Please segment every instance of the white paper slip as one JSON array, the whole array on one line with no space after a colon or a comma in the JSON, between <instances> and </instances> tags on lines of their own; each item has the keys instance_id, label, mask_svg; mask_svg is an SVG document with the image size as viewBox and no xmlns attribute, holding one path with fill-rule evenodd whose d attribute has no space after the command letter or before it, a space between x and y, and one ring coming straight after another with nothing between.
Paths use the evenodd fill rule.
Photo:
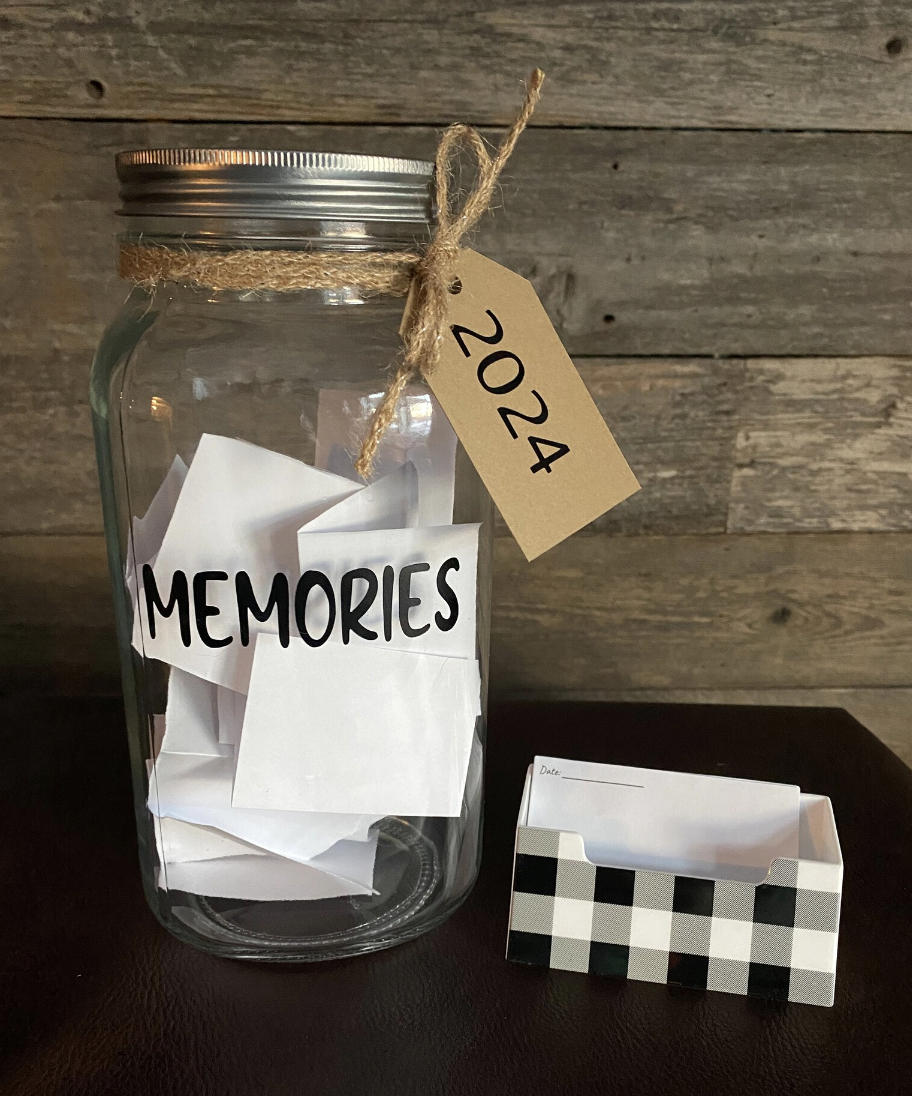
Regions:
<instances>
[{"instance_id":1,"label":"white paper slip","mask_svg":"<svg viewBox=\"0 0 912 1096\"><path fill-rule=\"evenodd\" d=\"M149 807L153 814L211 827L276 854L301 862L310 861L340 840L367 840L370 826L383 815L357 813L308 813L278 810L246 810L232 807L231 800L235 771L234 758L211 758L162 752L155 762L150 778Z\"/></svg>"},{"instance_id":2,"label":"white paper slip","mask_svg":"<svg viewBox=\"0 0 912 1096\"><path fill-rule=\"evenodd\" d=\"M368 486L329 508L316 518L306 524L299 532L348 532L411 527L417 524L419 501L417 471L410 460L401 467L374 481Z\"/></svg>"},{"instance_id":3,"label":"white paper slip","mask_svg":"<svg viewBox=\"0 0 912 1096\"><path fill-rule=\"evenodd\" d=\"M178 863L247 855L258 856L268 855L265 851L213 828L185 822L166 817L156 819L155 828L160 862Z\"/></svg>"},{"instance_id":4,"label":"white paper slip","mask_svg":"<svg viewBox=\"0 0 912 1096\"><path fill-rule=\"evenodd\" d=\"M575 832L583 837L587 855L594 863L610 866L656 870L685 875L760 883L766 876L775 857L798 857L800 789L796 786L721 777L536 757L534 762L527 825L534 827Z\"/></svg>"},{"instance_id":5,"label":"white paper slip","mask_svg":"<svg viewBox=\"0 0 912 1096\"><path fill-rule=\"evenodd\" d=\"M273 855L212 828L199 826L168 818L156 819L156 837L160 863L173 864L246 856L269 857ZM368 894L372 890L378 831L372 831L364 841L342 840L307 862L307 866L332 875L340 882L353 885L360 892L363 887Z\"/></svg>"},{"instance_id":6,"label":"white paper slip","mask_svg":"<svg viewBox=\"0 0 912 1096\"><path fill-rule=\"evenodd\" d=\"M220 859L246 857L273 857L271 853L240 841L209 827L203 827L163 817L156 822L157 844L160 863L169 865ZM323 853L306 862L306 866L334 876L338 882L351 885L359 892L371 893L378 836L377 831L372 831L365 841L344 840L337 842Z\"/></svg>"},{"instance_id":7,"label":"white paper slip","mask_svg":"<svg viewBox=\"0 0 912 1096\"><path fill-rule=\"evenodd\" d=\"M216 696L217 687L210 682L174 667L170 671L168 686L168 696L165 717L165 731L161 749L169 753L232 757L234 752L232 745L220 744L219 737Z\"/></svg>"},{"instance_id":8,"label":"white paper slip","mask_svg":"<svg viewBox=\"0 0 912 1096\"><path fill-rule=\"evenodd\" d=\"M479 737L476 733L472 738L469 754L466 793L466 798L469 803L475 804L480 812L482 799L479 793L484 773L484 751Z\"/></svg>"},{"instance_id":9,"label":"white paper slip","mask_svg":"<svg viewBox=\"0 0 912 1096\"><path fill-rule=\"evenodd\" d=\"M311 532L303 528L298 535L299 566L303 577L297 591L307 585L295 605L297 632L301 633L301 614L308 640L315 648L326 641L380 647L474 659L476 654L476 598L479 525L460 525L336 533Z\"/></svg>"},{"instance_id":10,"label":"white paper slip","mask_svg":"<svg viewBox=\"0 0 912 1096\"><path fill-rule=\"evenodd\" d=\"M125 577L133 611L133 625L132 644L137 650L142 651L142 635L136 600L137 586L137 574L145 563L151 563L159 551L189 468L177 454L144 516L133 518L125 568Z\"/></svg>"},{"instance_id":11,"label":"white paper slip","mask_svg":"<svg viewBox=\"0 0 912 1096\"><path fill-rule=\"evenodd\" d=\"M419 510L416 524L427 526L451 524L453 517L457 438L439 404L430 392L413 387L407 387L398 401L396 416L382 439L375 455L373 470L375 482L409 460L416 468L419 487ZM371 391L322 390L319 395L315 464L319 467L363 484L354 467L368 424L383 395L379 388Z\"/></svg>"},{"instance_id":12,"label":"white paper slip","mask_svg":"<svg viewBox=\"0 0 912 1096\"><path fill-rule=\"evenodd\" d=\"M316 862L301 864L272 856L260 857L238 856L203 861L167 864L159 872L159 888L177 890L211 897L255 901L309 901L356 895L371 895L371 885L348 882L318 867ZM373 842L362 842L373 853L375 847Z\"/></svg>"},{"instance_id":13,"label":"white paper slip","mask_svg":"<svg viewBox=\"0 0 912 1096\"><path fill-rule=\"evenodd\" d=\"M137 565L147 562L157 554L161 546L188 472L188 467L179 455L176 455L165 477L160 485L143 517L134 517L132 524L132 546Z\"/></svg>"},{"instance_id":14,"label":"white paper slip","mask_svg":"<svg viewBox=\"0 0 912 1096\"><path fill-rule=\"evenodd\" d=\"M370 647L327 644L314 650L299 643L283 649L276 637L261 635L258 639L232 800L236 806L304 811L363 812L370 815L455 816L460 813L475 716L478 671L474 661Z\"/></svg>"},{"instance_id":15,"label":"white paper slip","mask_svg":"<svg viewBox=\"0 0 912 1096\"><path fill-rule=\"evenodd\" d=\"M222 686L215 686L217 697L218 729L218 741L223 744L229 744L236 747L240 741L246 703L246 695L226 688Z\"/></svg>"},{"instance_id":16,"label":"white paper slip","mask_svg":"<svg viewBox=\"0 0 912 1096\"><path fill-rule=\"evenodd\" d=\"M297 530L333 504L361 489L356 484L288 457L244 442L204 433L196 451L154 566L155 594L161 608L152 603L154 627L147 617L150 592L143 579L137 596L143 620L143 653L235 691L246 692L252 658L252 638L258 631L278 631L278 605L260 621L252 607L268 608L276 575L284 575L292 592L297 578ZM243 616L249 640L243 643L237 576L243 571L248 584Z\"/></svg>"},{"instance_id":17,"label":"white paper slip","mask_svg":"<svg viewBox=\"0 0 912 1096\"><path fill-rule=\"evenodd\" d=\"M379 831L373 829L364 841L342 840L309 861L309 865L354 888L348 893L372 893L374 872L379 835Z\"/></svg>"},{"instance_id":18,"label":"white paper slip","mask_svg":"<svg viewBox=\"0 0 912 1096\"><path fill-rule=\"evenodd\" d=\"M476 733L477 719L482 713L481 692L480 665L477 660L471 660L466 670L467 684L465 724L472 727L472 733L457 737L457 756L458 786L465 792L470 766L470 762L475 755L476 746L480 748L480 743Z\"/></svg>"}]
</instances>

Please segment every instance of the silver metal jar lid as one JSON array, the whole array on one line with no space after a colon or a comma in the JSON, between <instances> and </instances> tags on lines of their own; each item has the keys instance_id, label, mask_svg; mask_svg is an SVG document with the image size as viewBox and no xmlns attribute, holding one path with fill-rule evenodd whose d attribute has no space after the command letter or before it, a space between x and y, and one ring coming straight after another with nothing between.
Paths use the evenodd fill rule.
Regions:
<instances>
[{"instance_id":1,"label":"silver metal jar lid","mask_svg":"<svg viewBox=\"0 0 912 1096\"><path fill-rule=\"evenodd\" d=\"M267 150L189 148L124 151L115 158L120 183L121 214L129 217L198 218L239 221L377 222L427 224L433 211L431 162L364 155Z\"/></svg>"}]
</instances>

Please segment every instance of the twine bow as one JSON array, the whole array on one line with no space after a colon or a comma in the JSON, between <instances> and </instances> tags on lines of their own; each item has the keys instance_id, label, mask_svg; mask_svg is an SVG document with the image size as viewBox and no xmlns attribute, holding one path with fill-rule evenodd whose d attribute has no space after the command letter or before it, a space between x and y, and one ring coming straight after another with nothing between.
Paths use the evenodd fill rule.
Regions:
<instances>
[{"instance_id":1,"label":"twine bow","mask_svg":"<svg viewBox=\"0 0 912 1096\"><path fill-rule=\"evenodd\" d=\"M435 176L438 206L438 223L431 242L415 264L412 275L412 306L403 336L403 347L397 368L372 418L354 469L365 479L370 475L376 450L395 415L399 398L412 377L418 374L428 379L438 364L448 311L447 298L454 280L453 272L459 253L460 241L489 207L496 183L521 134L526 127L540 97L544 73L536 67L530 78L522 108L492 158L482 137L474 127L459 123L447 128L440 139L435 158ZM476 178L460 209L455 212L450 208L451 165L462 146L474 155L478 164Z\"/></svg>"}]
</instances>

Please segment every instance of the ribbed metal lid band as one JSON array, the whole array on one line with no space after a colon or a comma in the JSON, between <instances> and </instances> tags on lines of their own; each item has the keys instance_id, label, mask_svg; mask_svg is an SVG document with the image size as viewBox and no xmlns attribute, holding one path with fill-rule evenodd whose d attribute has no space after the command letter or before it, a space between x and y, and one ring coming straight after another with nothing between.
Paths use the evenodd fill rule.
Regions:
<instances>
[{"instance_id":1,"label":"ribbed metal lid band","mask_svg":"<svg viewBox=\"0 0 912 1096\"><path fill-rule=\"evenodd\" d=\"M191 148L138 150L119 153L116 163L121 185L121 214L128 216L207 217L246 219L366 220L425 224L431 217L433 164L423 161L364 155L273 150Z\"/></svg>"},{"instance_id":2,"label":"ribbed metal lid band","mask_svg":"<svg viewBox=\"0 0 912 1096\"><path fill-rule=\"evenodd\" d=\"M335 174L346 171L360 174L375 173L426 176L433 171L433 163L426 161L360 154L310 152L291 150L272 150L213 148L166 148L125 151L117 155L118 168L141 166L247 166L289 168L312 171L327 171Z\"/></svg>"}]
</instances>

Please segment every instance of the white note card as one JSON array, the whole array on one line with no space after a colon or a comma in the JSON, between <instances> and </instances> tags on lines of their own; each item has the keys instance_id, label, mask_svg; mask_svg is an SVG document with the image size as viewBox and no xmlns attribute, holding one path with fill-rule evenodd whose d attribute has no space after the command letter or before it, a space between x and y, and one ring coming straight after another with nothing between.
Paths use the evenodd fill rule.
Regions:
<instances>
[{"instance_id":1,"label":"white note card","mask_svg":"<svg viewBox=\"0 0 912 1096\"><path fill-rule=\"evenodd\" d=\"M188 471L187 466L178 454L172 462L168 472L155 494L146 513L141 517L133 518L125 568L125 578L133 609L133 620L132 645L142 653L142 634L136 598L138 586L137 576L145 563L153 563L160 548Z\"/></svg>"},{"instance_id":2,"label":"white note card","mask_svg":"<svg viewBox=\"0 0 912 1096\"><path fill-rule=\"evenodd\" d=\"M798 857L800 789L796 786L722 777L536 757L533 766L527 826L579 833L583 837L587 856L594 863L625 868L647 869L692 876L760 883L767 875L773 859Z\"/></svg>"},{"instance_id":3,"label":"white note card","mask_svg":"<svg viewBox=\"0 0 912 1096\"><path fill-rule=\"evenodd\" d=\"M164 752L208 756L233 756L234 750L230 744L224 744L220 741L217 709L217 687L210 682L174 667L170 670L165 718L165 730L161 748Z\"/></svg>"},{"instance_id":4,"label":"white note card","mask_svg":"<svg viewBox=\"0 0 912 1096\"><path fill-rule=\"evenodd\" d=\"M373 891L372 883L377 837L375 832L367 842L340 842L324 854L307 863L296 863L279 857L242 855L195 861L168 862L159 872L159 888L179 890L210 897L229 898L249 901L316 900L354 895L370 895Z\"/></svg>"},{"instance_id":5,"label":"white note card","mask_svg":"<svg viewBox=\"0 0 912 1096\"><path fill-rule=\"evenodd\" d=\"M418 476L414 465L410 461L332 506L303 527L305 532L347 532L411 527L418 524Z\"/></svg>"},{"instance_id":6,"label":"white note card","mask_svg":"<svg viewBox=\"0 0 912 1096\"><path fill-rule=\"evenodd\" d=\"M235 807L311 812L364 812L370 815L459 816L478 705L479 668L475 659L449 658L361 645L326 644L313 650L298 642L283 649L277 637L261 633L257 641L232 801Z\"/></svg>"},{"instance_id":7,"label":"white note card","mask_svg":"<svg viewBox=\"0 0 912 1096\"><path fill-rule=\"evenodd\" d=\"M313 532L308 524L297 534L300 573L315 572L325 577L329 590L315 580L307 595L305 610L306 630L312 641L342 642L355 646L362 644L464 658L476 657L476 601L479 525L463 525L343 532Z\"/></svg>"},{"instance_id":8,"label":"white note card","mask_svg":"<svg viewBox=\"0 0 912 1096\"><path fill-rule=\"evenodd\" d=\"M206 757L162 752L156 760L150 778L149 807L153 814L213 828L270 852L300 862L308 862L342 839L367 840L370 826L385 812L371 816L360 811L351 813L305 813L298 811L266 810L245 810L232 806L231 799L235 773L235 759L226 757Z\"/></svg>"},{"instance_id":9,"label":"white note card","mask_svg":"<svg viewBox=\"0 0 912 1096\"><path fill-rule=\"evenodd\" d=\"M416 525L449 525L453 519L457 438L438 402L430 392L411 386L404 391L397 404L396 415L381 440L374 458L373 473L377 480L407 462L412 463L417 472L420 500ZM315 464L320 467L359 483L364 483L353 468L370 420L383 395L381 387L371 390L320 390L319 397Z\"/></svg>"}]
</instances>

